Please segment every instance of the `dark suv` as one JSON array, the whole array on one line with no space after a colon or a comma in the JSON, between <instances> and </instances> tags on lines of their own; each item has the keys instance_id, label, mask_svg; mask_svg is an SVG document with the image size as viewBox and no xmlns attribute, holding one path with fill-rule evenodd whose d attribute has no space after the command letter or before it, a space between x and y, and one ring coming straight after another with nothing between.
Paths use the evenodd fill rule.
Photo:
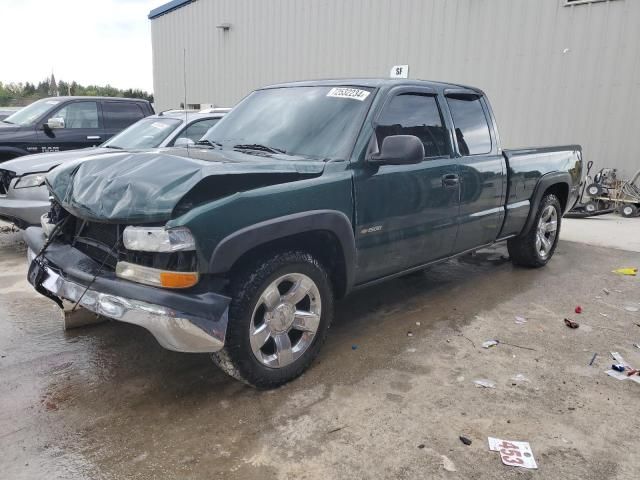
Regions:
<instances>
[{"instance_id":1,"label":"dark suv","mask_svg":"<svg viewBox=\"0 0 640 480\"><path fill-rule=\"evenodd\" d=\"M53 152L87 147L99 145L130 125L141 119L154 113L153 109L147 100L110 97L52 97L39 100L0 121L0 162L31 153Z\"/></svg>"}]
</instances>

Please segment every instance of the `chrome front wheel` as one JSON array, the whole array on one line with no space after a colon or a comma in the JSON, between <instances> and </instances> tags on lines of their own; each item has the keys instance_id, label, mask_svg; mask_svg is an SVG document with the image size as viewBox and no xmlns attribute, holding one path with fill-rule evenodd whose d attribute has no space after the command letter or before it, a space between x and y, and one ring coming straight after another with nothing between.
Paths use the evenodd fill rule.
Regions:
<instances>
[{"instance_id":1,"label":"chrome front wheel","mask_svg":"<svg viewBox=\"0 0 640 480\"><path fill-rule=\"evenodd\" d=\"M282 368L292 363L302 356L312 343L318 329L321 316L322 300L318 287L310 277L300 273L292 273L281 276L268 285L262 293L253 313L249 331L252 352L261 364L271 368Z\"/></svg>"}]
</instances>

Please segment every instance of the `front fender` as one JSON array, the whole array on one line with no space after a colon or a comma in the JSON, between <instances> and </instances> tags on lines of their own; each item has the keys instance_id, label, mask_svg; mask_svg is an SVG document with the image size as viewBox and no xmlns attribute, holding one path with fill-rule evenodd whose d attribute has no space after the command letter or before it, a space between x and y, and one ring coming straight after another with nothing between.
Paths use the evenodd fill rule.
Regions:
<instances>
[{"instance_id":1,"label":"front fender","mask_svg":"<svg viewBox=\"0 0 640 480\"><path fill-rule=\"evenodd\" d=\"M230 270L234 263L244 254L254 248L272 241L284 238L292 235L316 231L328 231L334 234L340 243L344 257L347 289L353 284L356 255L355 240L352 224L344 213L333 210L316 210L283 216L258 223L239 230L222 239L216 247L211 258L209 271L214 274L224 273Z\"/></svg>"}]
</instances>

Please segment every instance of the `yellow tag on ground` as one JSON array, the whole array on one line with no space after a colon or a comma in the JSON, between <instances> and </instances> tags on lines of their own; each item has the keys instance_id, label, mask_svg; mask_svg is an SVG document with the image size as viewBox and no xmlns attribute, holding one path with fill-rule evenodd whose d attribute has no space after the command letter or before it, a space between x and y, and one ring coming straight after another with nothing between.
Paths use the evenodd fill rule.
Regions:
<instances>
[{"instance_id":1,"label":"yellow tag on ground","mask_svg":"<svg viewBox=\"0 0 640 480\"><path fill-rule=\"evenodd\" d=\"M621 274L623 275L636 276L638 271L638 268L632 267L628 268L621 268L614 270L613 269L613 273Z\"/></svg>"}]
</instances>

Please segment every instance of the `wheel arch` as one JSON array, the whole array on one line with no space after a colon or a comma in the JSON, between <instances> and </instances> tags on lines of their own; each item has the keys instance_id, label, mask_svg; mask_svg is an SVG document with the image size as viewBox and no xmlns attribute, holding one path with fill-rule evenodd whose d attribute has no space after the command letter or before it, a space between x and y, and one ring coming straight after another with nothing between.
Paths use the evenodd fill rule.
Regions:
<instances>
[{"instance_id":1,"label":"wheel arch","mask_svg":"<svg viewBox=\"0 0 640 480\"><path fill-rule=\"evenodd\" d=\"M287 249L297 249L307 251L318 258L329 270L329 274L337 297L342 297L350 290L353 284L356 254L354 233L350 220L343 212L331 210L314 210L271 219L242 229L224 238L216 247L211 257L209 271L213 274L228 274L247 262L261 255L266 255L278 250Z\"/></svg>"},{"instance_id":2,"label":"wheel arch","mask_svg":"<svg viewBox=\"0 0 640 480\"><path fill-rule=\"evenodd\" d=\"M566 211L568 202L571 182L571 175L567 172L554 172L542 176L538 182L531 198L530 209L527 219L521 233L528 232L535 220L538 209L543 197L549 193L553 194L559 199L563 215Z\"/></svg>"},{"instance_id":3,"label":"wheel arch","mask_svg":"<svg viewBox=\"0 0 640 480\"><path fill-rule=\"evenodd\" d=\"M19 157L24 156L29 154L29 152L23 149L17 147L5 146L0 146L0 162L10 160Z\"/></svg>"}]
</instances>

